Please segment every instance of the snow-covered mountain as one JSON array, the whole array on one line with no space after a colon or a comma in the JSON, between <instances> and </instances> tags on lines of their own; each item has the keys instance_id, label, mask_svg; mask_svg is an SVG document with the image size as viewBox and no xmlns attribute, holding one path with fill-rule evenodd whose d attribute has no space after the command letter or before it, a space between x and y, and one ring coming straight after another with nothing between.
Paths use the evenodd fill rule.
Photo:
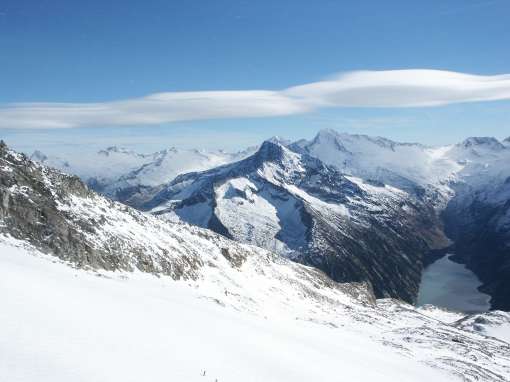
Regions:
<instances>
[{"instance_id":1,"label":"snow-covered mountain","mask_svg":"<svg viewBox=\"0 0 510 382\"><path fill-rule=\"evenodd\" d=\"M113 146L92 154L84 154L79 157L73 157L65 160L57 157L49 157L38 151L31 154L31 159L51 167L56 168L66 173L78 176L94 189L114 199L129 203L129 198L136 198L145 188L158 186L171 180L180 174L193 171L200 171L242 159L255 152L256 148L252 147L242 151L230 153L221 150L211 151L202 150L169 148L150 154L142 154L121 147Z\"/></svg>"},{"instance_id":2,"label":"snow-covered mountain","mask_svg":"<svg viewBox=\"0 0 510 382\"><path fill-rule=\"evenodd\" d=\"M377 182L346 175L307 155L294 152L275 141L266 141L254 155L244 160L203 172L181 175L165 186L157 188L152 198L138 207L171 221L183 220L195 225L208 228L238 241L259 246L325 271L329 276L338 281L370 281L378 297L389 296L413 302L417 294L422 268L422 258L433 246L449 244L442 234L439 222L433 209L408 192Z\"/></svg>"},{"instance_id":3,"label":"snow-covered mountain","mask_svg":"<svg viewBox=\"0 0 510 382\"><path fill-rule=\"evenodd\" d=\"M105 149L89 154L85 153L78 156L73 156L69 158L64 158L53 156L48 156L37 150L29 157L33 160L50 167L58 169L68 174L76 175L86 182L99 187L114 181L119 177L134 170L147 163L154 161L158 158L158 153L148 154L142 154L120 147L112 146Z\"/></svg>"},{"instance_id":4,"label":"snow-covered mountain","mask_svg":"<svg viewBox=\"0 0 510 382\"><path fill-rule=\"evenodd\" d=\"M76 177L68 176L35 163L0 144L0 289L5 291L0 314L0 373L6 380L27 381L110 380L202 380L236 381L249 378L270 381L328 380L340 373L345 379L420 381L427 377L439 381L510 381L510 343L488 336L476 324L497 329L487 334L505 337L509 318L502 313L497 319L483 314L470 319L430 307L420 309L389 299L375 301L368 286L362 283L337 284L316 269L304 266L262 249L238 243L199 227L167 222L104 198L90 190ZM302 159L276 145L266 146L260 150L277 150L271 153L299 172L279 176L299 177ZM335 174L324 168L317 177ZM351 189L355 183L340 179Z\"/></svg>"},{"instance_id":5,"label":"snow-covered mountain","mask_svg":"<svg viewBox=\"0 0 510 382\"><path fill-rule=\"evenodd\" d=\"M455 243L456 259L466 264L484 283L482 290L492 296L491 304L494 309L510 310L510 165L510 148L508 139L502 142L492 137L471 137L458 144L432 148L417 144L397 143L383 138L358 135L341 134L331 130L321 131L312 141L301 141L290 146L295 150L315 157L347 174L352 174L365 179L374 179L418 195L429 204L436 208L445 226L445 232Z\"/></svg>"},{"instance_id":6,"label":"snow-covered mountain","mask_svg":"<svg viewBox=\"0 0 510 382\"><path fill-rule=\"evenodd\" d=\"M342 176L346 183L383 188L394 197L394 203L381 202L374 194L364 201L369 193L358 195L357 211L363 210L362 204L366 202L365 213L380 221L382 216L402 217L390 210L398 198L417 207L429 227L416 231L427 244L417 252L422 253L424 248L438 248L447 244L442 231L455 243L456 260L465 263L484 283L482 289L493 297L491 303L494 308L510 310L510 180L510 137L501 142L492 137L471 137L457 144L440 147L430 147L416 143L399 143L384 138L339 133L332 130L322 130L311 140L301 140L293 143L276 137L267 142L283 146L296 154L322 162L323 166L332 168ZM207 153L191 150L166 150L146 156L111 147L100 155L110 157L112 165L93 160L82 170L68 161L49 158L38 152L33 158L86 179L94 189L126 204L139 208L155 208L156 213L167 210L166 216L210 228L242 242L252 243L295 257L310 253L313 241L309 233L313 230L292 206L294 195L286 205L282 204L267 216L268 209L256 203L238 203L243 196L210 197L212 187L207 180L197 181L202 171L219 166L216 170L204 174L204 179L215 179L209 174L220 174L224 164L236 162L254 153L256 147L236 154ZM333 180L325 193L335 193L335 204L344 205L341 194L348 199L350 194ZM403 239L407 232L403 229L390 224L387 241ZM260 184L233 184L233 189L242 190L247 188L261 189ZM324 265L317 260L307 262L327 270L333 268L333 264ZM331 238L335 229L345 232L346 218L342 226L331 224ZM344 240L332 246L336 250L346 245ZM377 218L370 206L379 203ZM191 173L176 182L172 181L177 175ZM267 200L267 196L256 191L257 198ZM429 209L435 209L436 219L430 217ZM418 275L421 265L417 264L413 272ZM330 204L330 195L323 199L317 198ZM173 208L180 212L173 214L168 211ZM344 279L345 275L337 275L337 279ZM173 201L177 189L180 193ZM92 168L102 168L101 173ZM214 199L222 202L216 206ZM284 187L283 194L290 192ZM173 207L167 206L169 200Z\"/></svg>"},{"instance_id":7,"label":"snow-covered mountain","mask_svg":"<svg viewBox=\"0 0 510 382\"><path fill-rule=\"evenodd\" d=\"M131 204L172 220L178 219L211 229L239 241L257 245L320 268L337 280L370 280L378 296L388 295L412 301L416 290L424 254L430 249L445 247L453 243L442 234L444 230L457 245L456 259L465 263L482 279L486 293L492 294L492 307L510 310L510 270L509 261L510 213L509 206L510 148L494 138L474 137L455 145L440 147L428 147L420 144L398 143L384 138L345 134L324 129L311 141L302 140L294 143L273 139L264 143L258 152L246 160L207 171L183 175L168 184L144 190L144 198ZM396 277L401 281L398 285L388 286ZM368 263L375 274L363 270ZM356 260L346 260L345 251ZM406 271L394 267L400 262ZM492 248L488 255L483 248ZM389 259L400 258L396 263ZM490 238L485 227L489 227Z\"/></svg>"},{"instance_id":8,"label":"snow-covered mountain","mask_svg":"<svg viewBox=\"0 0 510 382\"><path fill-rule=\"evenodd\" d=\"M399 143L380 137L373 137L362 135L343 134L332 130L321 130L312 141L303 140L291 145L292 149L298 152L303 152L322 161L326 164L333 166L342 172L366 179L373 179L400 189L415 193L431 192L430 200L441 205L451 196L451 191L448 187L448 183L452 178L462 167L456 160L444 155L451 147L429 147L416 143Z\"/></svg>"},{"instance_id":9,"label":"snow-covered mountain","mask_svg":"<svg viewBox=\"0 0 510 382\"><path fill-rule=\"evenodd\" d=\"M441 207L458 194L456 184L465 184L475 191L491 188L494 182L503 183L510 175L510 168L507 164L510 159L510 149L503 143L492 137L471 137L458 144L439 147L429 147L415 143L399 143L380 137L372 137L361 135L342 134L332 130L323 130L311 141L304 140L291 144L290 148L298 152L303 152L339 169L342 173L355 175L364 179L371 178L404 190L412 190L419 186L432 197L431 202L437 203L442 201Z\"/></svg>"},{"instance_id":10,"label":"snow-covered mountain","mask_svg":"<svg viewBox=\"0 0 510 382\"><path fill-rule=\"evenodd\" d=\"M464 167L457 175L457 180L451 184L454 194L443 212L446 232L455 242L456 259L467 265L484 283L481 290L491 295L491 306L496 309L510 310L510 152L510 148L493 139L487 138L475 140L467 140L451 149L450 155L455 156Z\"/></svg>"}]
</instances>

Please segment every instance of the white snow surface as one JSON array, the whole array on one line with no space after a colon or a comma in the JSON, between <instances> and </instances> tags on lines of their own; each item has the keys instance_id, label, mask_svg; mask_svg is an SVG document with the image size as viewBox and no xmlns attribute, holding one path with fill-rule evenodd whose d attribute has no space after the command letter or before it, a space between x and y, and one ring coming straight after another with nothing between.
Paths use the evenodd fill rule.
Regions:
<instances>
[{"instance_id":1,"label":"white snow surface","mask_svg":"<svg viewBox=\"0 0 510 382\"><path fill-rule=\"evenodd\" d=\"M218 218L227 229L234 239L268 249L280 254L284 254L288 257L292 257L293 252L306 245L306 228L302 221L299 210L296 206L298 201L294 198L285 198L275 190L266 188L257 181L242 177L229 180L215 188L215 197L216 205L215 212ZM292 243L292 247L288 246Z\"/></svg>"},{"instance_id":2,"label":"white snow surface","mask_svg":"<svg viewBox=\"0 0 510 382\"><path fill-rule=\"evenodd\" d=\"M306 277L308 268L285 261L270 261L254 257L238 269L221 265L205 267L202 280L195 282L174 281L170 278L141 273L88 271L71 267L17 240L3 235L0 239L0 292L2 296L0 315L0 374L5 381L141 381L328 381L332 380L379 381L464 381L508 381L510 377L510 345L479 333L460 329L424 315L408 305L382 299L377 305L350 295L338 284L325 285L319 277Z\"/></svg>"},{"instance_id":3,"label":"white snow surface","mask_svg":"<svg viewBox=\"0 0 510 382\"><path fill-rule=\"evenodd\" d=\"M488 336L495 337L510 343L510 312L496 311L493 311L482 314L477 314L463 319L458 322L457 326L465 330L471 330L476 332L480 332Z\"/></svg>"}]
</instances>

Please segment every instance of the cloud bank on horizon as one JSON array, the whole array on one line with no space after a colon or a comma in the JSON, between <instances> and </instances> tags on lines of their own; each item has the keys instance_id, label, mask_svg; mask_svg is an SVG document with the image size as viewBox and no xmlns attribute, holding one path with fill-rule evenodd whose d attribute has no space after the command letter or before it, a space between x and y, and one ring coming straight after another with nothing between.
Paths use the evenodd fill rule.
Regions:
<instances>
[{"instance_id":1,"label":"cloud bank on horizon","mask_svg":"<svg viewBox=\"0 0 510 382\"><path fill-rule=\"evenodd\" d=\"M16 103L0 106L0 128L68 128L98 126L119 126L161 124L170 122L226 118L248 118L281 116L305 113L325 108L360 107L400 108L409 107L431 107L455 103L489 101L510 99L510 74L485 76L438 70L409 69L405 70L371 71L359 71L343 73L322 81L292 87L278 91L264 90L173 92L158 93L139 98L99 103Z\"/></svg>"}]
</instances>

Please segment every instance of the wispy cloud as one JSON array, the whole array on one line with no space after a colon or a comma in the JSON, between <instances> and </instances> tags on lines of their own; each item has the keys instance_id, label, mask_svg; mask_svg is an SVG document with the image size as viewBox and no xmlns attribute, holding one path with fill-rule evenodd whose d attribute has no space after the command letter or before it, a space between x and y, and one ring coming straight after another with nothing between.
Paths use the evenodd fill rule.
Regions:
<instances>
[{"instance_id":1,"label":"wispy cloud","mask_svg":"<svg viewBox=\"0 0 510 382\"><path fill-rule=\"evenodd\" d=\"M178 121L225 118L246 118L280 116L304 113L322 108L355 107L427 107L456 103L510 99L510 75L483 76L436 70L414 70L364 71L344 73L323 81L301 85L277 91L263 90L183 92L158 93L139 98L100 103L19 103L0 106L0 128L66 128L96 126L119 126L161 124Z\"/></svg>"}]
</instances>

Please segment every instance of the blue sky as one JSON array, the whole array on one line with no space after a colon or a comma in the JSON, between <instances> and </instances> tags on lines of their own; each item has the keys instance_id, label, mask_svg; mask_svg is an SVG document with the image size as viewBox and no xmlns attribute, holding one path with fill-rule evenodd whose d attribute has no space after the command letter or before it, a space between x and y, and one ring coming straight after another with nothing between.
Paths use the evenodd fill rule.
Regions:
<instances>
[{"instance_id":1,"label":"blue sky","mask_svg":"<svg viewBox=\"0 0 510 382\"><path fill-rule=\"evenodd\" d=\"M508 25L510 0L416 1L220 1L143 1L3 0L0 6L0 108L8 108L14 103L99 103L144 97L153 93L216 90L280 90L329 78L337 73L366 70L433 69L488 76L510 74L510 29ZM57 151L61 145L82 143L89 148L112 144L141 145L148 150L170 145L210 147L241 148L275 134L293 138L310 137L323 128L436 144L454 142L471 135L490 135L502 138L510 135L510 100L457 103L431 107L331 107L275 116L220 118L128 125L106 123L65 129L0 128L0 136L16 147L28 151L35 147Z\"/></svg>"}]
</instances>

